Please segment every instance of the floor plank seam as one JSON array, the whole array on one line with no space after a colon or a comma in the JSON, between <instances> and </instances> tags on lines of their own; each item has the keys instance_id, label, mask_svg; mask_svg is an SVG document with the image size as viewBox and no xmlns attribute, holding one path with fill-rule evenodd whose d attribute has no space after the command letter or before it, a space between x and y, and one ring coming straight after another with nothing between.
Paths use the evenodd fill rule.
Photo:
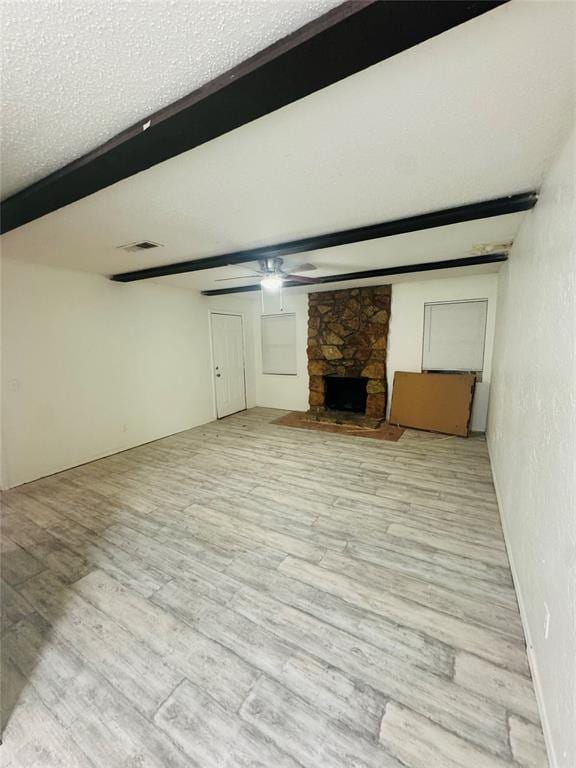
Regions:
<instances>
[{"instance_id":1,"label":"floor plank seam","mask_svg":"<svg viewBox=\"0 0 576 768\"><path fill-rule=\"evenodd\" d=\"M9 577L3 609L3 644L22 681L33 680L13 709L5 749L34 749L39 732L49 756L61 745L74 768L110 768L111 762L145 764L151 768L206 768L253 759L278 768L401 768L449 764L463 768L523 768L528 758L538 768L545 768L539 723L511 579L483 439L448 440L407 430L397 443L340 438L271 425L278 411L258 409L192 430L36 481L3 494L3 578ZM22 727L32 715L41 729ZM266 484L259 475L266 465Z\"/></svg>"}]
</instances>

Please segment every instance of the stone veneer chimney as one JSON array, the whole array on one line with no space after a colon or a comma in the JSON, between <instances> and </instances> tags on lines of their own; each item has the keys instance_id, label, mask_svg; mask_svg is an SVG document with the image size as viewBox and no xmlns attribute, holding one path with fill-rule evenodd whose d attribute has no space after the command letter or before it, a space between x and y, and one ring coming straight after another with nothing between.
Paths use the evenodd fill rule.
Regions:
<instances>
[{"instance_id":1,"label":"stone veneer chimney","mask_svg":"<svg viewBox=\"0 0 576 768\"><path fill-rule=\"evenodd\" d=\"M325 376L367 377L367 393L366 416L372 419L384 419L386 412L386 359L391 293L391 285L378 286L309 294L308 348L309 394L310 411L316 412L324 410Z\"/></svg>"}]
</instances>

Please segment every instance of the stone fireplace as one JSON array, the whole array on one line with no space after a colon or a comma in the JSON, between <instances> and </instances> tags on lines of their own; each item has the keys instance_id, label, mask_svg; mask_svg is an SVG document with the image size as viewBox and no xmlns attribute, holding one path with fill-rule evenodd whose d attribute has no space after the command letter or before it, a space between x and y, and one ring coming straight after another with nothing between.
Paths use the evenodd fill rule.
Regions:
<instances>
[{"instance_id":1,"label":"stone fireplace","mask_svg":"<svg viewBox=\"0 0 576 768\"><path fill-rule=\"evenodd\" d=\"M371 421L385 419L386 407L386 356L390 306L391 286L379 286L309 294L308 350L309 392L310 413L320 414L332 411L362 413Z\"/></svg>"}]
</instances>

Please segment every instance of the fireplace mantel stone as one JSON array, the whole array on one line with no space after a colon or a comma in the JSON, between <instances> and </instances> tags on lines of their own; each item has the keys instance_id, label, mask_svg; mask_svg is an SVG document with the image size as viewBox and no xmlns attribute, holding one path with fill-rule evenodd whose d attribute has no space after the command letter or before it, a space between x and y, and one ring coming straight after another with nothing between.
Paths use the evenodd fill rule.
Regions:
<instances>
[{"instance_id":1,"label":"fireplace mantel stone","mask_svg":"<svg viewBox=\"0 0 576 768\"><path fill-rule=\"evenodd\" d=\"M322 411L324 407L324 376L359 376L368 378L366 416L372 419L384 419L386 410L386 357L391 295L391 285L384 285L309 294L308 352L309 390L309 402L311 411Z\"/></svg>"}]
</instances>

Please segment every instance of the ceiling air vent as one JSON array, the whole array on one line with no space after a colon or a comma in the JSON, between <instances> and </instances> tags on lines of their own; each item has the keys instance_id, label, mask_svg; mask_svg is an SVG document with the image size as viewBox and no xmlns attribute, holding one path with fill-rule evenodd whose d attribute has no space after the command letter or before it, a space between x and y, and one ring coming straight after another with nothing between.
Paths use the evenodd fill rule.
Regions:
<instances>
[{"instance_id":1,"label":"ceiling air vent","mask_svg":"<svg viewBox=\"0 0 576 768\"><path fill-rule=\"evenodd\" d=\"M123 250L127 252L135 252L161 247L163 245L150 241L145 240L134 243L118 246L118 248Z\"/></svg>"}]
</instances>

